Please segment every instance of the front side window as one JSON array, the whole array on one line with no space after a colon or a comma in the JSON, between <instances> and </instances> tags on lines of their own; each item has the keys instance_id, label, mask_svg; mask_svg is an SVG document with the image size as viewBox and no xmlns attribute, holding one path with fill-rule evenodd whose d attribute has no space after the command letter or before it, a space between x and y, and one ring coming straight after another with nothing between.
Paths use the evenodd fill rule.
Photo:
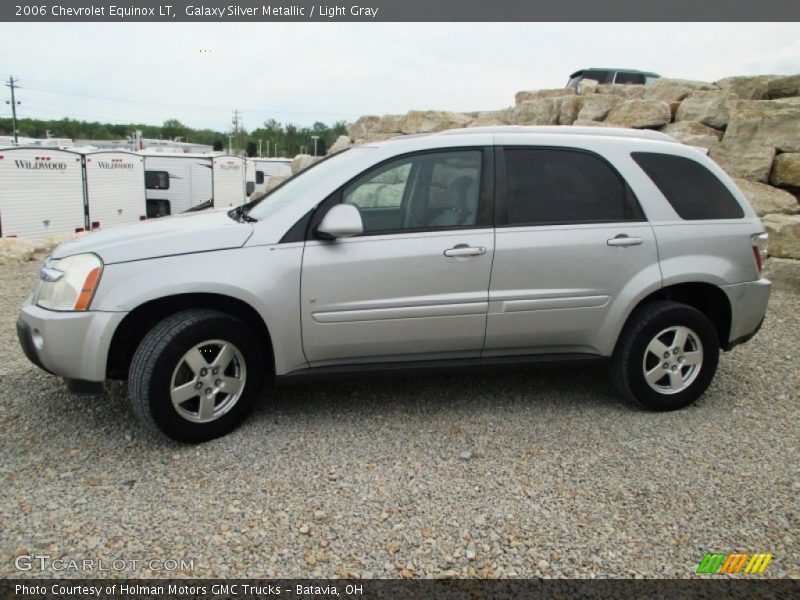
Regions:
<instances>
[{"instance_id":1,"label":"front side window","mask_svg":"<svg viewBox=\"0 0 800 600\"><path fill-rule=\"evenodd\" d=\"M596 81L600 84L613 83L614 71L603 71L593 70L584 72L583 79L593 80Z\"/></svg>"},{"instance_id":2,"label":"front side window","mask_svg":"<svg viewBox=\"0 0 800 600\"><path fill-rule=\"evenodd\" d=\"M153 190L165 190L169 189L169 173L166 171L145 171L145 188Z\"/></svg>"},{"instance_id":3,"label":"front side window","mask_svg":"<svg viewBox=\"0 0 800 600\"><path fill-rule=\"evenodd\" d=\"M401 158L383 165L365 174L342 190L342 202L356 205L361 213L365 234L405 230L421 230L447 228L474 227L478 219L483 153L479 150L458 150L454 151L427 153Z\"/></svg>"},{"instance_id":4,"label":"front side window","mask_svg":"<svg viewBox=\"0 0 800 600\"><path fill-rule=\"evenodd\" d=\"M690 220L721 219L735 219L744 217L743 209L725 185L704 166L695 160L675 155L646 152L634 152L631 156L656 185L681 219Z\"/></svg>"},{"instance_id":5,"label":"front side window","mask_svg":"<svg viewBox=\"0 0 800 600\"><path fill-rule=\"evenodd\" d=\"M505 162L506 202L498 224L517 226L630 221L642 219L636 200L623 180L607 163L595 155L574 150L539 148L504 148Z\"/></svg>"}]
</instances>

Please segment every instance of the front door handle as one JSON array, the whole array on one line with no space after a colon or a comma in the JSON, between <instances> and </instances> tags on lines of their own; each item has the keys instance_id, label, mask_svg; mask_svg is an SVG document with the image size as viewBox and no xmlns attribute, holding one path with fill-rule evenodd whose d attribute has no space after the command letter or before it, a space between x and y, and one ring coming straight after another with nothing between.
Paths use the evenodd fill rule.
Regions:
<instances>
[{"instance_id":1,"label":"front door handle","mask_svg":"<svg viewBox=\"0 0 800 600\"><path fill-rule=\"evenodd\" d=\"M626 234L620 234L613 238L607 240L607 245L617 247L625 247L630 246L641 245L643 242L642 238L638 237L631 237Z\"/></svg>"},{"instance_id":2,"label":"front door handle","mask_svg":"<svg viewBox=\"0 0 800 600\"><path fill-rule=\"evenodd\" d=\"M486 247L472 247L466 244L459 244L451 248L444 251L444 256L449 257L466 257L482 255L486 253Z\"/></svg>"}]
</instances>

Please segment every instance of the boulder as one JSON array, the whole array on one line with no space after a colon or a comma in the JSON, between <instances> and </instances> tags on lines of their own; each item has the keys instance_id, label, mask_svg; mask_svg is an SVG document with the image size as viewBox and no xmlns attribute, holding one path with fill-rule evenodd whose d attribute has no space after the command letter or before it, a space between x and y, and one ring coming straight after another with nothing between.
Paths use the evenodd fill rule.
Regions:
<instances>
[{"instance_id":1,"label":"boulder","mask_svg":"<svg viewBox=\"0 0 800 600\"><path fill-rule=\"evenodd\" d=\"M328 150L328 154L332 154L340 151L350 147L353 145L349 136L347 135L340 135L335 141Z\"/></svg>"},{"instance_id":2,"label":"boulder","mask_svg":"<svg viewBox=\"0 0 800 600\"><path fill-rule=\"evenodd\" d=\"M316 157L306 154L301 154L296 156L293 160L291 164L292 174L296 173L306 168L312 164L320 160L322 157Z\"/></svg>"},{"instance_id":3,"label":"boulder","mask_svg":"<svg viewBox=\"0 0 800 600\"><path fill-rule=\"evenodd\" d=\"M610 127L612 126L600 121L589 120L583 119L576 119L572 124L572 126L581 127Z\"/></svg>"},{"instance_id":4,"label":"boulder","mask_svg":"<svg viewBox=\"0 0 800 600\"><path fill-rule=\"evenodd\" d=\"M521 91L516 93L515 98L515 104L518 105L523 102L542 98L563 97L576 95L576 90L572 88L559 88L555 89L548 89L532 91Z\"/></svg>"},{"instance_id":5,"label":"boulder","mask_svg":"<svg viewBox=\"0 0 800 600\"><path fill-rule=\"evenodd\" d=\"M5 237L0 239L0 265L16 264L33 260L36 247L30 242L22 238Z\"/></svg>"},{"instance_id":6,"label":"boulder","mask_svg":"<svg viewBox=\"0 0 800 600\"><path fill-rule=\"evenodd\" d=\"M272 175L266 180L265 184L267 190L271 189L275 187L290 177L290 175Z\"/></svg>"},{"instance_id":7,"label":"boulder","mask_svg":"<svg viewBox=\"0 0 800 600\"><path fill-rule=\"evenodd\" d=\"M558 125L571 125L578 117L579 112L583 104L585 98L578 96L562 98L560 105L558 120Z\"/></svg>"},{"instance_id":8,"label":"boulder","mask_svg":"<svg viewBox=\"0 0 800 600\"><path fill-rule=\"evenodd\" d=\"M735 182L757 214L760 217L770 214L796 214L800 213L800 205L792 194L769 185L758 183L744 179L734 178Z\"/></svg>"},{"instance_id":9,"label":"boulder","mask_svg":"<svg viewBox=\"0 0 800 600\"><path fill-rule=\"evenodd\" d=\"M800 101L782 100L765 100L761 101L738 101L732 107L730 113L730 120L723 140L740 145L771 146L776 147L779 152L800 152Z\"/></svg>"},{"instance_id":10,"label":"boulder","mask_svg":"<svg viewBox=\"0 0 800 600\"><path fill-rule=\"evenodd\" d=\"M645 85L609 84L602 84L597 86L596 93L601 94L609 94L627 99L641 99L644 97L645 89Z\"/></svg>"},{"instance_id":11,"label":"boulder","mask_svg":"<svg viewBox=\"0 0 800 600\"><path fill-rule=\"evenodd\" d=\"M520 125L556 125L558 121L560 109L560 100L556 98L541 98L535 100L525 101L515 106L512 112L512 123Z\"/></svg>"},{"instance_id":12,"label":"boulder","mask_svg":"<svg viewBox=\"0 0 800 600\"><path fill-rule=\"evenodd\" d=\"M763 217L762 222L769 236L768 247L770 256L781 258L787 258L800 259L800 216L796 215L772 214Z\"/></svg>"},{"instance_id":13,"label":"boulder","mask_svg":"<svg viewBox=\"0 0 800 600\"><path fill-rule=\"evenodd\" d=\"M577 91L578 95L588 95L595 94L599 85L598 81L590 79L584 79L579 82Z\"/></svg>"},{"instance_id":14,"label":"boulder","mask_svg":"<svg viewBox=\"0 0 800 600\"><path fill-rule=\"evenodd\" d=\"M716 136L703 134L689 134L680 132L676 132L671 134L677 141L683 144L703 148L709 150L719 144L719 140Z\"/></svg>"},{"instance_id":15,"label":"boulder","mask_svg":"<svg viewBox=\"0 0 800 600\"><path fill-rule=\"evenodd\" d=\"M775 157L775 148L767 146L742 146L725 141L711 149L710 156L731 176L764 183L768 181L773 161Z\"/></svg>"},{"instance_id":16,"label":"boulder","mask_svg":"<svg viewBox=\"0 0 800 600\"><path fill-rule=\"evenodd\" d=\"M509 122L509 110L502 110L500 111L493 111L479 112L474 119L469 125L468 127L473 127L496 126L507 125Z\"/></svg>"},{"instance_id":17,"label":"boulder","mask_svg":"<svg viewBox=\"0 0 800 600\"><path fill-rule=\"evenodd\" d=\"M696 121L716 129L725 129L728 123L731 106L736 102L736 96L730 92L720 91L696 91L689 95L681 104L677 110L675 116L675 121Z\"/></svg>"},{"instance_id":18,"label":"boulder","mask_svg":"<svg viewBox=\"0 0 800 600\"><path fill-rule=\"evenodd\" d=\"M355 122L347 126L348 133L351 139L358 139L362 138L378 124L381 118L378 116L369 115L361 117Z\"/></svg>"},{"instance_id":19,"label":"boulder","mask_svg":"<svg viewBox=\"0 0 800 600\"><path fill-rule=\"evenodd\" d=\"M362 144L367 143L372 143L384 141L396 137L401 136L404 134L390 133L367 133L364 138L357 142Z\"/></svg>"},{"instance_id":20,"label":"boulder","mask_svg":"<svg viewBox=\"0 0 800 600\"><path fill-rule=\"evenodd\" d=\"M400 133L407 134L428 133L442 131L450 129L467 127L473 119L467 114L443 111L410 111L403 118L400 125Z\"/></svg>"},{"instance_id":21,"label":"boulder","mask_svg":"<svg viewBox=\"0 0 800 600\"><path fill-rule=\"evenodd\" d=\"M778 258L772 257L765 260L763 275L772 281L773 289L785 289L793 291L795 293L800 293L800 261L796 260Z\"/></svg>"},{"instance_id":22,"label":"boulder","mask_svg":"<svg viewBox=\"0 0 800 600\"><path fill-rule=\"evenodd\" d=\"M621 103L622 99L617 96L596 94L592 96L583 97L581 100L581 106L575 120L584 120L601 121L605 119L612 108Z\"/></svg>"},{"instance_id":23,"label":"boulder","mask_svg":"<svg viewBox=\"0 0 800 600\"><path fill-rule=\"evenodd\" d=\"M401 133L401 128L404 117L403 115L383 115L379 120L370 130L368 133L391 133L396 134Z\"/></svg>"},{"instance_id":24,"label":"boulder","mask_svg":"<svg viewBox=\"0 0 800 600\"><path fill-rule=\"evenodd\" d=\"M800 96L800 74L785 76L777 76L770 79L768 86L768 90L769 98L774 99Z\"/></svg>"},{"instance_id":25,"label":"boulder","mask_svg":"<svg viewBox=\"0 0 800 600\"><path fill-rule=\"evenodd\" d=\"M634 128L652 128L662 126L670 122L670 107L667 102L651 100L633 100L626 100L612 108L605 121L611 125Z\"/></svg>"},{"instance_id":26,"label":"boulder","mask_svg":"<svg viewBox=\"0 0 800 600\"><path fill-rule=\"evenodd\" d=\"M772 75L759 75L757 76L737 76L725 78L716 82L717 86L725 91L733 93L742 99L759 100L769 98L768 88L770 80L776 76Z\"/></svg>"},{"instance_id":27,"label":"boulder","mask_svg":"<svg viewBox=\"0 0 800 600\"><path fill-rule=\"evenodd\" d=\"M701 136L713 136L718 140L722 139L723 132L696 121L680 121L665 125L661 130L663 132L674 137L678 134Z\"/></svg>"},{"instance_id":28,"label":"boulder","mask_svg":"<svg viewBox=\"0 0 800 600\"><path fill-rule=\"evenodd\" d=\"M644 87L643 99L658 100L669 102L681 101L693 92L703 90L714 90L715 86L709 83L678 79L660 78L649 84Z\"/></svg>"},{"instance_id":29,"label":"boulder","mask_svg":"<svg viewBox=\"0 0 800 600\"><path fill-rule=\"evenodd\" d=\"M684 144L709 149L715 146L719 141L722 135L722 132L695 121L684 121L666 124L661 131L673 137L678 141Z\"/></svg>"},{"instance_id":30,"label":"boulder","mask_svg":"<svg viewBox=\"0 0 800 600\"><path fill-rule=\"evenodd\" d=\"M800 187L800 152L779 154L774 161L770 177L770 182L774 185Z\"/></svg>"},{"instance_id":31,"label":"boulder","mask_svg":"<svg viewBox=\"0 0 800 600\"><path fill-rule=\"evenodd\" d=\"M86 234L85 233L71 233L53 234L45 236L36 241L34 250L35 254L51 254L54 249L61 244L75 239Z\"/></svg>"}]
</instances>

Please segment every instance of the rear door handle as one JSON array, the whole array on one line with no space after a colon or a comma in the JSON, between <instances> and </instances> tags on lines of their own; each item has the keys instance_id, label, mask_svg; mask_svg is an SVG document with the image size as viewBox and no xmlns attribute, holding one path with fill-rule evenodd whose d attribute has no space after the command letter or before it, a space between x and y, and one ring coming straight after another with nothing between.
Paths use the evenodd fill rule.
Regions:
<instances>
[{"instance_id":1,"label":"rear door handle","mask_svg":"<svg viewBox=\"0 0 800 600\"><path fill-rule=\"evenodd\" d=\"M451 248L444 251L444 256L449 257L466 257L482 255L486 253L486 247L472 247L465 244L459 244Z\"/></svg>"},{"instance_id":2,"label":"rear door handle","mask_svg":"<svg viewBox=\"0 0 800 600\"><path fill-rule=\"evenodd\" d=\"M613 238L607 240L607 246L623 247L639 245L643 244L643 239L639 237L631 237L625 234L620 234Z\"/></svg>"}]
</instances>

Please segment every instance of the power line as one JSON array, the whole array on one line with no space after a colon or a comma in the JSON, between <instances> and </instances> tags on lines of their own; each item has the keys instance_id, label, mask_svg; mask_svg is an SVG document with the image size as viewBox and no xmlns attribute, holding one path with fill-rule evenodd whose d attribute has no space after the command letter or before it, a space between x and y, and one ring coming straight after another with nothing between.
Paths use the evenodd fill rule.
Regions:
<instances>
[{"instance_id":1,"label":"power line","mask_svg":"<svg viewBox=\"0 0 800 600\"><path fill-rule=\"evenodd\" d=\"M231 109L220 107L172 103L150 100L125 98L68 92L54 90L34 87L26 87L28 90L52 94L78 97L109 101L137 104L148 104L178 108L186 108L198 110L228 111ZM275 110L267 109L245 108L240 112L272 114L279 114L311 116L317 115L322 116L349 117L355 116L352 114L332 113L320 112Z\"/></svg>"}]
</instances>

